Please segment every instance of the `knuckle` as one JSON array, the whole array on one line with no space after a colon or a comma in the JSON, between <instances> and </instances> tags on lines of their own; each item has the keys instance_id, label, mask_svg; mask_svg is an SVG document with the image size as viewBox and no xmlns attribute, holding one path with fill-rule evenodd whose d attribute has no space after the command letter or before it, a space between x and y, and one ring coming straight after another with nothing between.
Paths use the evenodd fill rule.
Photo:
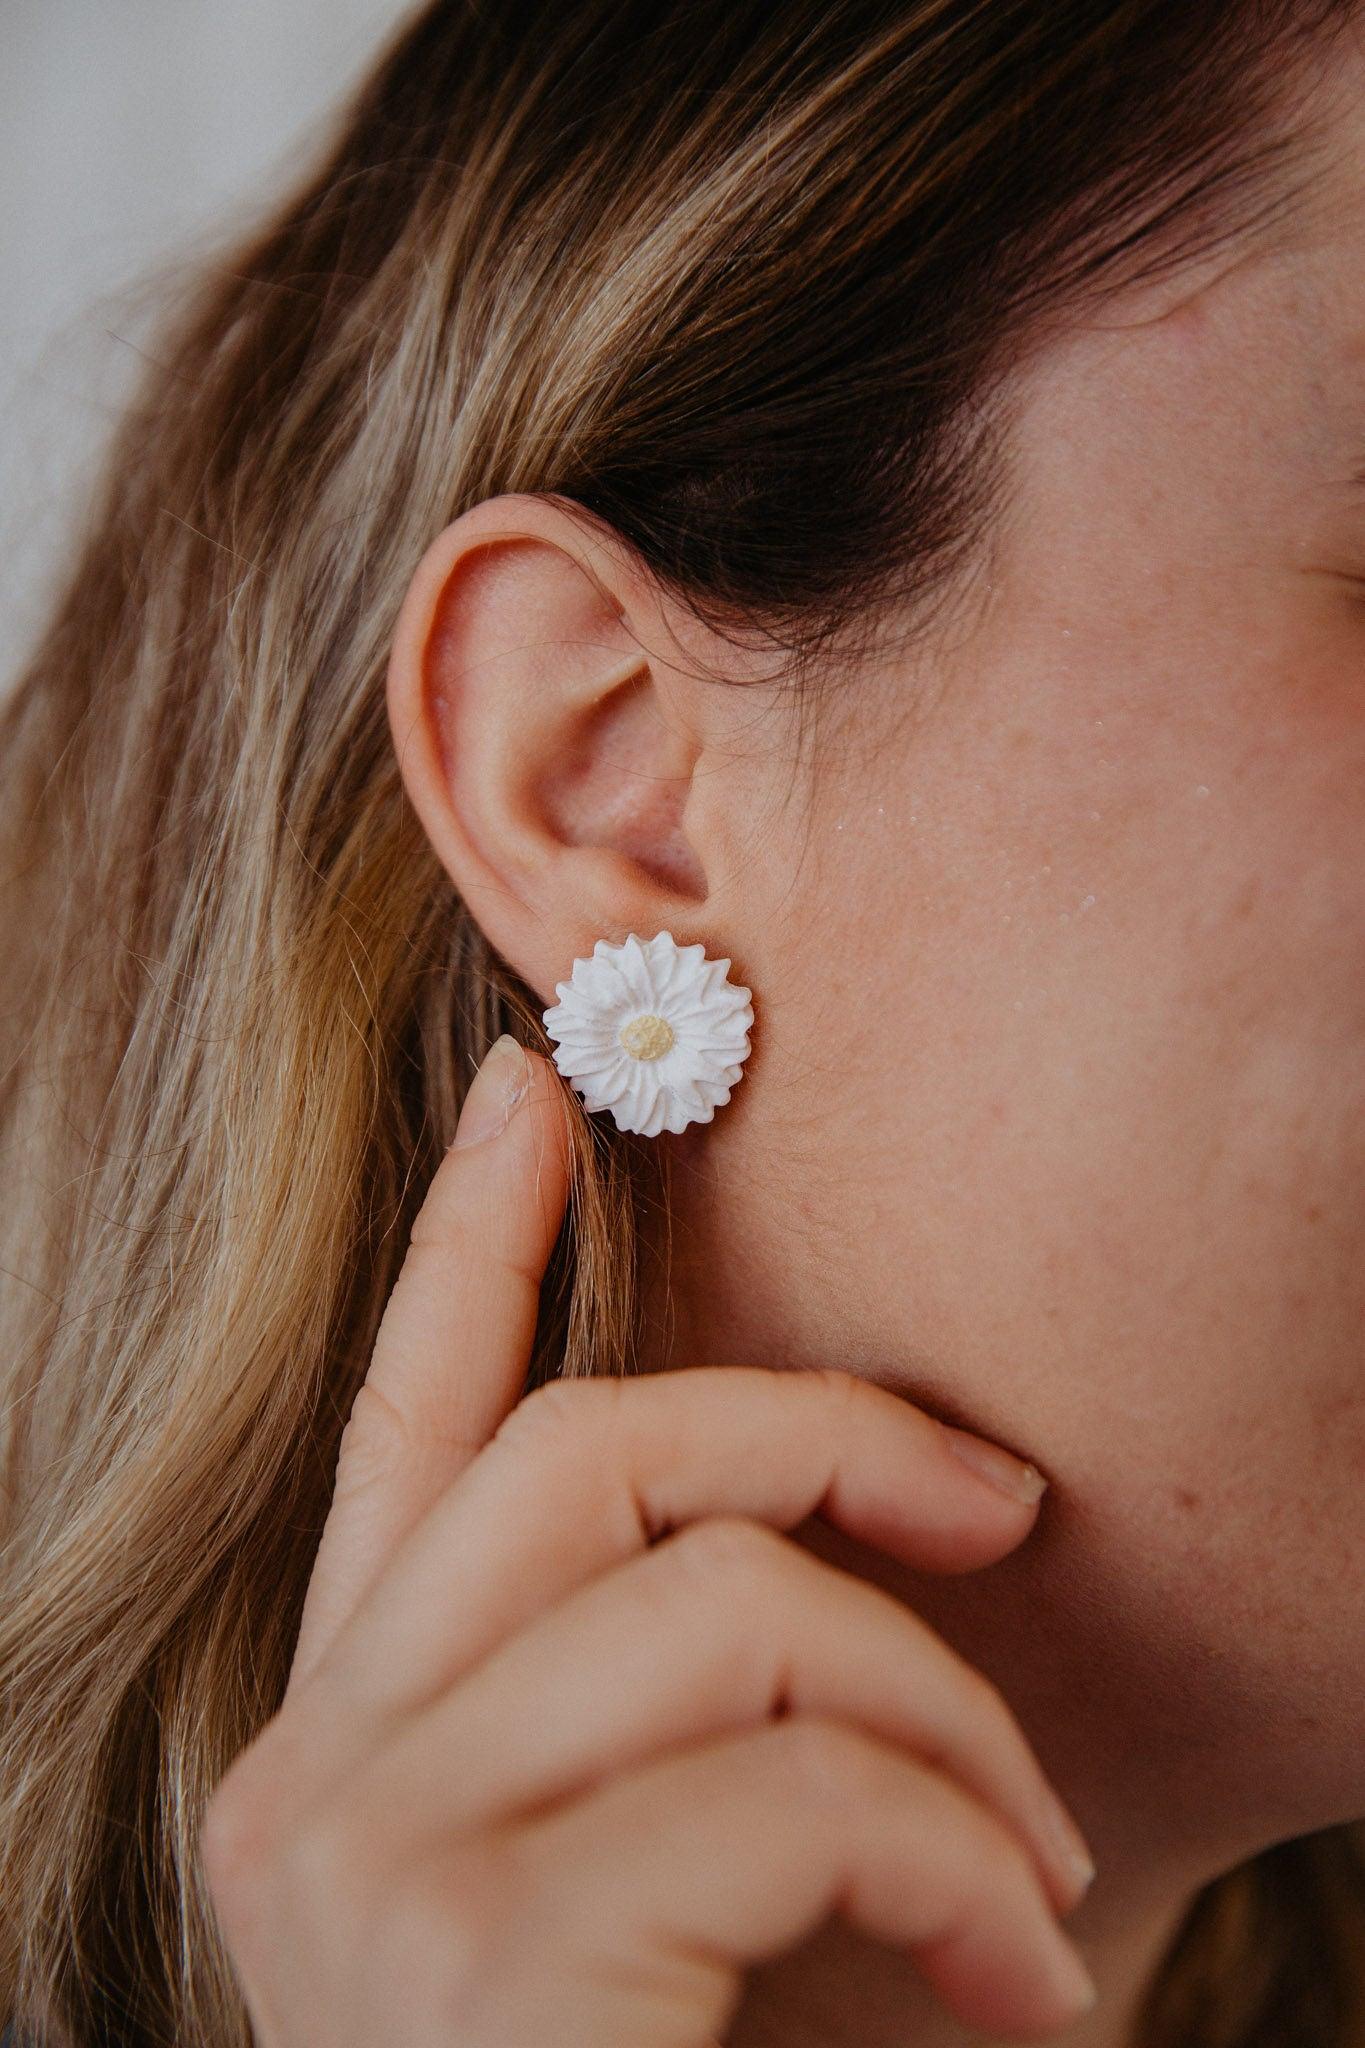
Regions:
<instances>
[{"instance_id":1,"label":"knuckle","mask_svg":"<svg viewBox=\"0 0 1365 2048\"><path fill-rule=\"evenodd\" d=\"M900 1413L915 1405L856 1372L827 1366L804 1371L795 1376L799 1382L804 1383L814 1404L814 1426L829 1434L830 1443L852 1442L869 1430L887 1427L887 1406L893 1402Z\"/></svg>"},{"instance_id":2,"label":"knuckle","mask_svg":"<svg viewBox=\"0 0 1365 2048\"><path fill-rule=\"evenodd\" d=\"M281 1864L290 1822L290 1805L286 1786L260 1754L260 1737L250 1750L242 1752L216 1784L200 1814L198 1855L207 1888L222 1921L244 1940L260 1915L263 1897Z\"/></svg>"},{"instance_id":3,"label":"knuckle","mask_svg":"<svg viewBox=\"0 0 1365 2048\"><path fill-rule=\"evenodd\" d=\"M908 1760L918 1780L915 1804L921 1824L931 1827L941 1858L940 1867L944 1883L964 1909L982 1896L999 1894L1002 1889L1020 1898L1039 1895L1041 1882L1030 1846L1011 1824L986 1798L962 1784L954 1775L919 1757Z\"/></svg>"},{"instance_id":4,"label":"knuckle","mask_svg":"<svg viewBox=\"0 0 1365 2048\"><path fill-rule=\"evenodd\" d=\"M234 1939L249 1947L282 1916L291 1923L323 1918L357 1930L369 1925L394 1886L396 1848L363 1782L351 1781L344 1797L301 1795L289 1768L254 1749L237 1760L215 1789L201 1815L200 1858L207 1884L223 1923Z\"/></svg>"},{"instance_id":5,"label":"knuckle","mask_svg":"<svg viewBox=\"0 0 1365 2048\"><path fill-rule=\"evenodd\" d=\"M741 1596L759 1572L769 1572L788 1555L789 1545L768 1525L740 1515L720 1514L687 1524L658 1547L691 1577L699 1578L708 1590L722 1589L728 1601Z\"/></svg>"},{"instance_id":6,"label":"knuckle","mask_svg":"<svg viewBox=\"0 0 1365 2048\"><path fill-rule=\"evenodd\" d=\"M782 1782L797 1785L807 1800L819 1809L844 1814L851 1805L885 1796L885 1764L869 1740L847 1725L823 1716L802 1714L774 1725L773 1736L780 1755Z\"/></svg>"},{"instance_id":7,"label":"knuckle","mask_svg":"<svg viewBox=\"0 0 1365 2048\"><path fill-rule=\"evenodd\" d=\"M905 1801L921 1826L932 1813L936 1842L950 1849L944 1868L962 1901L1002 1885L1022 1896L1038 1892L1039 1881L1030 1847L1000 1814L920 1755L903 1752L855 1727L828 1716L801 1714L771 1726L777 1774L786 1793L794 1786L815 1814L845 1821L860 1808L882 1810Z\"/></svg>"},{"instance_id":8,"label":"knuckle","mask_svg":"<svg viewBox=\"0 0 1365 2048\"><path fill-rule=\"evenodd\" d=\"M211 1891L220 1899L232 1899L239 1895L246 1873L261 1866L270 1850L270 1803L257 1797L240 1765L233 1766L219 1782L201 1812L198 1854Z\"/></svg>"},{"instance_id":9,"label":"knuckle","mask_svg":"<svg viewBox=\"0 0 1365 2048\"><path fill-rule=\"evenodd\" d=\"M432 1257L448 1260L478 1228L484 1202L478 1186L459 1170L464 1163L464 1155L451 1147L437 1166L408 1232L408 1254L416 1253L420 1259Z\"/></svg>"},{"instance_id":10,"label":"knuckle","mask_svg":"<svg viewBox=\"0 0 1365 2048\"><path fill-rule=\"evenodd\" d=\"M387 1482L396 1470L404 1470L432 1456L447 1458L453 1454L475 1455L482 1444L451 1428L438 1400L418 1383L406 1390L407 1402L383 1388L372 1365L370 1376L359 1386L339 1443L336 1484L348 1492Z\"/></svg>"},{"instance_id":11,"label":"knuckle","mask_svg":"<svg viewBox=\"0 0 1365 2048\"><path fill-rule=\"evenodd\" d=\"M963 1791L958 1793L961 1816L958 1832L967 1887L997 1890L1003 1885L1018 1895L1036 1894L1041 1885L1030 1849L1012 1827L980 1800Z\"/></svg>"},{"instance_id":12,"label":"knuckle","mask_svg":"<svg viewBox=\"0 0 1365 2048\"><path fill-rule=\"evenodd\" d=\"M283 1859L291 1886L302 1895L331 1899L336 1894L338 1873L354 1869L364 1862L364 1844L359 1840L353 1817L343 1808L329 1807L323 1811L311 1816L291 1832Z\"/></svg>"},{"instance_id":13,"label":"knuckle","mask_svg":"<svg viewBox=\"0 0 1365 2048\"><path fill-rule=\"evenodd\" d=\"M328 1802L295 1825L277 1852L277 1894L289 1900L289 1912L308 1912L356 1931L372 1922L380 1901L391 1893L394 1873L388 1866L387 1847L357 1801Z\"/></svg>"},{"instance_id":14,"label":"knuckle","mask_svg":"<svg viewBox=\"0 0 1365 2048\"><path fill-rule=\"evenodd\" d=\"M564 1894L575 1896L575 1884L561 1881L551 1902L534 1894L514 1834L468 1838L420 1871L409 1870L391 1894L380 1936L391 1981L420 1985L432 2041L507 2040L509 1988L525 1982L532 1943L543 1969Z\"/></svg>"},{"instance_id":15,"label":"knuckle","mask_svg":"<svg viewBox=\"0 0 1365 2048\"><path fill-rule=\"evenodd\" d=\"M410 1425L402 1410L369 1377L357 1390L339 1443L337 1473L339 1479L344 1475L348 1483L355 1483L374 1472L390 1470L396 1456L402 1457L411 1439Z\"/></svg>"},{"instance_id":16,"label":"knuckle","mask_svg":"<svg viewBox=\"0 0 1365 2048\"><path fill-rule=\"evenodd\" d=\"M852 1407L869 1399L877 1399L877 1393L870 1384L855 1373L833 1367L819 1367L801 1375L817 1391L820 1402L827 1413L832 1407L840 1418Z\"/></svg>"},{"instance_id":17,"label":"knuckle","mask_svg":"<svg viewBox=\"0 0 1365 2048\"><path fill-rule=\"evenodd\" d=\"M386 1891L381 1936L391 1961L412 1978L430 1978L435 1958L440 1972L438 1992L449 2019L467 2013L470 2000L509 1941L515 1940L522 1920L516 1876L501 1845L486 1839L462 1842L454 1853L442 1852L438 1862L407 1866Z\"/></svg>"},{"instance_id":18,"label":"knuckle","mask_svg":"<svg viewBox=\"0 0 1365 2048\"><path fill-rule=\"evenodd\" d=\"M540 1456L566 1455L582 1446L599 1447L619 1402L621 1382L613 1378L551 1379L524 1395L502 1420L491 1443Z\"/></svg>"}]
</instances>

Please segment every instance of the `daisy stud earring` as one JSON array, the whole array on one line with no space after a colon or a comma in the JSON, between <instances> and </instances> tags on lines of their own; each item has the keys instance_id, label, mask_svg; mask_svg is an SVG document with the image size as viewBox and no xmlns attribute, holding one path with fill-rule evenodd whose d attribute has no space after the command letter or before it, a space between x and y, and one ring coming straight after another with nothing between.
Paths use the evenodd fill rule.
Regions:
<instances>
[{"instance_id":1,"label":"daisy stud earring","mask_svg":"<svg viewBox=\"0 0 1365 2048\"><path fill-rule=\"evenodd\" d=\"M556 1043L553 1059L560 1074L574 1086L589 1111L610 1110L619 1129L654 1137L664 1130L679 1133L691 1122L711 1122L716 1108L727 1103L750 1050L749 1028L754 1020L750 990L728 981L729 958L707 960L702 943L679 947L668 931L643 941L632 933L620 946L599 938L591 955L574 960L570 981L555 984L559 1002L543 1012L544 1027Z\"/></svg>"}]
</instances>

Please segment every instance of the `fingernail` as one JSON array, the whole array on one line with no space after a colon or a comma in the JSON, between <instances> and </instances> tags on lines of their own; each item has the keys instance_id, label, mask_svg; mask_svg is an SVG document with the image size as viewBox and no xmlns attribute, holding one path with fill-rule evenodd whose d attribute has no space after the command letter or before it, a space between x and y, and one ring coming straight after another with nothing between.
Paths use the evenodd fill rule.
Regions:
<instances>
[{"instance_id":1,"label":"fingernail","mask_svg":"<svg viewBox=\"0 0 1365 2048\"><path fill-rule=\"evenodd\" d=\"M950 1446L956 1456L980 1475L1013 1499L1031 1504L1039 1499L1049 1482L1035 1466L1019 1459L999 1446L975 1434L947 1424L942 1424Z\"/></svg>"},{"instance_id":2,"label":"fingernail","mask_svg":"<svg viewBox=\"0 0 1365 2048\"><path fill-rule=\"evenodd\" d=\"M523 1049L510 1034L503 1034L492 1045L469 1086L461 1108L452 1149L474 1145L494 1136L504 1128L529 1088L530 1066Z\"/></svg>"}]
</instances>

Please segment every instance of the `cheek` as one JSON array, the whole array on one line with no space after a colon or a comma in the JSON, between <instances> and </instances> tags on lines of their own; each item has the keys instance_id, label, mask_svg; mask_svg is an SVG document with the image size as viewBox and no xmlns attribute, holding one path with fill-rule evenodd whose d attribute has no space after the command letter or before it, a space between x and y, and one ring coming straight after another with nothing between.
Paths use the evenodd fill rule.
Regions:
<instances>
[{"instance_id":1,"label":"cheek","mask_svg":"<svg viewBox=\"0 0 1365 2048\"><path fill-rule=\"evenodd\" d=\"M864 782L823 820L803 899L823 930L822 958L843 964L843 988L812 997L806 1051L823 1080L830 1213L810 1217L811 1230L844 1240L854 1284L877 1282L890 1326L945 1366L945 1391L977 1360L985 1384L1012 1386L1031 1427L1131 1496L1146 1459L1151 1485L1199 1492L1254 1465L1291 1490L1314 1459L1357 1486L1365 1416L1365 813L1343 736L1293 726L1299 713L1205 689L1198 714L1158 678L1126 700L1073 690L1046 722L983 716L976 731L920 739L913 770Z\"/></svg>"},{"instance_id":2,"label":"cheek","mask_svg":"<svg viewBox=\"0 0 1365 2048\"><path fill-rule=\"evenodd\" d=\"M919 1131L933 1142L941 1254L959 1272L970 1241L990 1249L973 1264L971 1293L956 1296L966 1341L988 1333L997 1356L1034 1357L1036 1332L1045 1332L1055 1396L1121 1455L1111 1421L1139 1422L1145 1442L1181 1443L1190 1459L1230 1452L1229 1417L1244 1436L1262 1428L1267 1465L1285 1450L1284 1430L1311 1427L1313 1394L1360 1384L1365 1303L1362 1226L1365 1209L1365 1033L1358 988L1338 1005L1329 992L1351 985L1330 944L1315 956L1291 915L1277 928L1262 894L1249 887L1224 893L1206 867L1197 905L1171 900L1151 861L1137 875L1100 877L1093 910L1026 920L1014 950L995 954L942 993L971 1004L976 1028L949 1042L923 1020L928 1113Z\"/></svg>"},{"instance_id":3,"label":"cheek","mask_svg":"<svg viewBox=\"0 0 1365 2048\"><path fill-rule=\"evenodd\" d=\"M1270 1799L1272 1832L1339 1818L1344 1756L1359 1804L1359 1649L1365 1622L1365 816L1350 745L1259 714L1246 732L1193 733L1169 696L1158 717L1101 705L1029 733L1002 713L976 734L920 743L912 772L890 759L818 819L782 949L806 969L789 987L791 1081L772 1080L779 1135L761 1176L767 1207L777 1186L785 1312L852 1367L1039 1458L1067 1500L1063 1564L1080 1578L1037 1596L1060 1601L1062 1641L1073 1641L1076 1613L1098 1615L1088 1686L1112 1685L1114 1726L1141 1699L1135 1742L1150 1743L1164 1693L1173 1756L1194 1756L1191 1799L1222 1760L1245 1759L1240 1804Z\"/></svg>"}]
</instances>

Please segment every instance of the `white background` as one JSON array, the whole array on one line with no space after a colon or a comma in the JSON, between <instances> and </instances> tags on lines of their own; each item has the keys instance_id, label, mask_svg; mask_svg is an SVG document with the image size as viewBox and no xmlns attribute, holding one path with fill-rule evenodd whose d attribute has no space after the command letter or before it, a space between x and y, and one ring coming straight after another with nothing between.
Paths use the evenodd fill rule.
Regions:
<instances>
[{"instance_id":1,"label":"white background","mask_svg":"<svg viewBox=\"0 0 1365 2048\"><path fill-rule=\"evenodd\" d=\"M61 559L67 519L136 365L134 319L119 317L117 289L267 200L341 94L367 70L397 23L417 11L399 0L3 0L0 23L0 689L11 678L40 619L53 564Z\"/></svg>"}]
</instances>

